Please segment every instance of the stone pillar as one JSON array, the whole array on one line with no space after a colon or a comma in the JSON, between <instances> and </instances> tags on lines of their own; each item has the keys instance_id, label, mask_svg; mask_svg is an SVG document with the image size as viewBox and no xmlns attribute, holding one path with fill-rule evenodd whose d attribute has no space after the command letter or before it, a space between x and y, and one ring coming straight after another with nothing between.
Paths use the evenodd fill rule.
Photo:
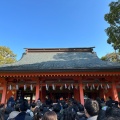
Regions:
<instances>
[{"instance_id":1,"label":"stone pillar","mask_svg":"<svg viewBox=\"0 0 120 120\"><path fill-rule=\"evenodd\" d=\"M1 103L5 103L6 102L6 98L7 88L7 83L8 82L4 81L2 87L3 85L3 89L2 96Z\"/></svg>"},{"instance_id":2,"label":"stone pillar","mask_svg":"<svg viewBox=\"0 0 120 120\"><path fill-rule=\"evenodd\" d=\"M116 84L113 80L112 85L112 96L110 97L113 97L113 100L118 101L119 101L118 94L116 86Z\"/></svg>"},{"instance_id":3,"label":"stone pillar","mask_svg":"<svg viewBox=\"0 0 120 120\"><path fill-rule=\"evenodd\" d=\"M36 94L35 101L37 101L40 96L40 90L39 92L40 86L39 80L37 80L36 85Z\"/></svg>"}]
</instances>

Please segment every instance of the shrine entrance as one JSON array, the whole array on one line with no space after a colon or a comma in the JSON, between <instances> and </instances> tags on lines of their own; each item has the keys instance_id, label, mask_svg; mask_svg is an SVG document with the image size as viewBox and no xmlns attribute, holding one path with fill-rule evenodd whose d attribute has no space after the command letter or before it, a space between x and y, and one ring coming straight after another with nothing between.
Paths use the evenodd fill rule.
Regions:
<instances>
[{"instance_id":1,"label":"shrine entrance","mask_svg":"<svg viewBox=\"0 0 120 120\"><path fill-rule=\"evenodd\" d=\"M47 89L46 91L46 95L47 95L54 101L52 102L56 102L61 98L59 97L63 97L63 99L67 101L70 97L71 98L74 93L73 94L74 89L70 89L69 91L68 87L66 90L64 87L62 88L58 86L53 90L51 86L48 91Z\"/></svg>"},{"instance_id":2,"label":"shrine entrance","mask_svg":"<svg viewBox=\"0 0 120 120\"><path fill-rule=\"evenodd\" d=\"M92 89L85 89L84 92L84 96L88 97L86 98L97 99L95 98L100 97L100 91L95 89L90 90Z\"/></svg>"},{"instance_id":3,"label":"shrine entrance","mask_svg":"<svg viewBox=\"0 0 120 120\"><path fill-rule=\"evenodd\" d=\"M31 102L35 101L35 89L31 90L29 89L31 88L28 88L24 89L24 87L20 87L18 91L17 89L17 94L16 99L20 99L18 98L23 99L29 100L28 101L29 103L33 103Z\"/></svg>"}]
</instances>

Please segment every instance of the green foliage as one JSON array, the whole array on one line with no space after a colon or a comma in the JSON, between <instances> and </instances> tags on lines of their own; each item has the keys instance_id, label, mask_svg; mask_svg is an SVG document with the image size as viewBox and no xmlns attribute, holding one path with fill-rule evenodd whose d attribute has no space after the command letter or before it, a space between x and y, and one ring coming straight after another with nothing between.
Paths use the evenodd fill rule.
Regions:
<instances>
[{"instance_id":1,"label":"green foliage","mask_svg":"<svg viewBox=\"0 0 120 120\"><path fill-rule=\"evenodd\" d=\"M110 10L110 12L104 16L105 20L111 25L105 30L107 35L108 35L108 38L107 43L112 44L112 45L115 50L119 50L120 52L120 1L116 2L112 2L109 4Z\"/></svg>"},{"instance_id":2,"label":"green foliage","mask_svg":"<svg viewBox=\"0 0 120 120\"><path fill-rule=\"evenodd\" d=\"M105 56L101 57L101 60L109 61L114 62L120 62L120 53L116 53L115 52L107 54Z\"/></svg>"},{"instance_id":3,"label":"green foliage","mask_svg":"<svg viewBox=\"0 0 120 120\"><path fill-rule=\"evenodd\" d=\"M101 57L101 60L107 61L107 60L106 56L102 56L104 57Z\"/></svg>"},{"instance_id":4,"label":"green foliage","mask_svg":"<svg viewBox=\"0 0 120 120\"><path fill-rule=\"evenodd\" d=\"M6 64L13 63L16 61L16 56L10 49L10 48L2 46L0 46L0 65Z\"/></svg>"}]
</instances>

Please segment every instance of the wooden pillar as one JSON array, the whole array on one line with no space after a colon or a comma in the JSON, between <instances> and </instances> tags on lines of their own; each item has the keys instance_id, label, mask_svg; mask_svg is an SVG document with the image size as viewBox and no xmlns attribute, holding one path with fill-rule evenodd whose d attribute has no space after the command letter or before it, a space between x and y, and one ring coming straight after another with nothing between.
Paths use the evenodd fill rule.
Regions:
<instances>
[{"instance_id":1,"label":"wooden pillar","mask_svg":"<svg viewBox=\"0 0 120 120\"><path fill-rule=\"evenodd\" d=\"M40 85L39 81L37 81L36 86L36 94L35 101L37 101L40 96L38 95L40 95L39 91L40 93L39 88L40 90Z\"/></svg>"},{"instance_id":2,"label":"wooden pillar","mask_svg":"<svg viewBox=\"0 0 120 120\"><path fill-rule=\"evenodd\" d=\"M84 106L84 97L83 86L82 81L80 81L79 86L79 93L81 105L82 103Z\"/></svg>"},{"instance_id":3,"label":"wooden pillar","mask_svg":"<svg viewBox=\"0 0 120 120\"><path fill-rule=\"evenodd\" d=\"M5 80L3 83L3 89L1 102L2 103L4 104L6 102L6 98L7 88L7 82Z\"/></svg>"},{"instance_id":4,"label":"wooden pillar","mask_svg":"<svg viewBox=\"0 0 120 120\"><path fill-rule=\"evenodd\" d=\"M40 87L39 96L40 100L42 100L42 96L41 98L42 94L41 91L42 93L42 87L40 83Z\"/></svg>"},{"instance_id":5,"label":"wooden pillar","mask_svg":"<svg viewBox=\"0 0 120 120\"><path fill-rule=\"evenodd\" d=\"M43 101L42 94L43 86L41 86L40 97L41 101Z\"/></svg>"},{"instance_id":6,"label":"wooden pillar","mask_svg":"<svg viewBox=\"0 0 120 120\"><path fill-rule=\"evenodd\" d=\"M43 91L44 83L43 85L44 78L41 78L40 81L40 99L42 103L43 101Z\"/></svg>"},{"instance_id":7,"label":"wooden pillar","mask_svg":"<svg viewBox=\"0 0 120 120\"><path fill-rule=\"evenodd\" d=\"M103 97L106 102L106 95L107 94L103 93Z\"/></svg>"},{"instance_id":8,"label":"wooden pillar","mask_svg":"<svg viewBox=\"0 0 120 120\"><path fill-rule=\"evenodd\" d=\"M74 96L75 100L79 101L80 100L79 96L80 98L79 93L79 89L74 88Z\"/></svg>"},{"instance_id":9,"label":"wooden pillar","mask_svg":"<svg viewBox=\"0 0 120 120\"><path fill-rule=\"evenodd\" d=\"M119 101L118 94L116 86L116 84L113 80L112 85L112 96L110 97L113 97L113 100L118 101Z\"/></svg>"},{"instance_id":10,"label":"wooden pillar","mask_svg":"<svg viewBox=\"0 0 120 120\"><path fill-rule=\"evenodd\" d=\"M42 88L42 102L45 102L46 97L45 99L46 95L46 87L44 85Z\"/></svg>"}]
</instances>

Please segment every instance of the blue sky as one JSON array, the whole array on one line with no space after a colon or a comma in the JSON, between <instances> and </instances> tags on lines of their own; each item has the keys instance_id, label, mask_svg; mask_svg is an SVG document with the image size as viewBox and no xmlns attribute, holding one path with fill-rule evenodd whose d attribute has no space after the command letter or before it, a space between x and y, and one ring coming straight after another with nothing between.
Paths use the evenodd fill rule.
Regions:
<instances>
[{"instance_id":1,"label":"blue sky","mask_svg":"<svg viewBox=\"0 0 120 120\"><path fill-rule=\"evenodd\" d=\"M97 53L98 57L104 56L106 54L114 51L111 46L112 45L107 44L107 36L104 30L110 25L104 20L104 14L109 12L109 9L108 4L112 1L110 0L1 0L0 3L0 46L6 46L10 48L16 55L17 53L17 59L18 61L21 57L23 52L24 52L24 48L59 48L82 47L91 47L95 46L95 47L94 51Z\"/></svg>"}]
</instances>

